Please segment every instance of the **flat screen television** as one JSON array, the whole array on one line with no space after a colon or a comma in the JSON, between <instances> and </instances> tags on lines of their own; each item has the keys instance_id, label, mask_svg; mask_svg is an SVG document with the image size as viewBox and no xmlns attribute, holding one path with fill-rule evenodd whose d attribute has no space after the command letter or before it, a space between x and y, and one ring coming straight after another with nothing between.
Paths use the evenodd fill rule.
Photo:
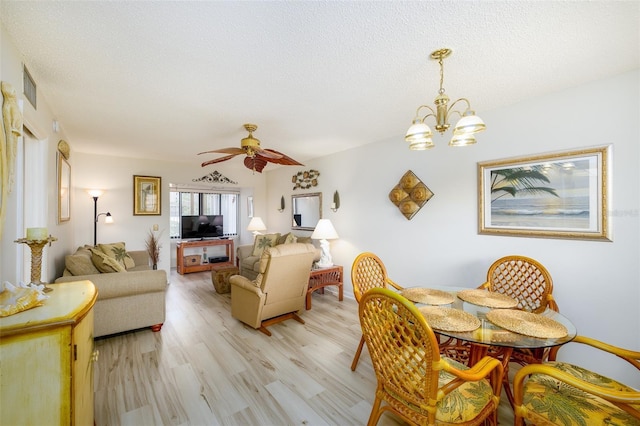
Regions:
<instances>
[{"instance_id":1,"label":"flat screen television","mask_svg":"<svg viewBox=\"0 0 640 426\"><path fill-rule=\"evenodd\" d=\"M196 238L211 238L223 236L223 215L210 215L206 216L203 215L199 216L181 216L181 231L182 229L181 238L183 239Z\"/></svg>"}]
</instances>

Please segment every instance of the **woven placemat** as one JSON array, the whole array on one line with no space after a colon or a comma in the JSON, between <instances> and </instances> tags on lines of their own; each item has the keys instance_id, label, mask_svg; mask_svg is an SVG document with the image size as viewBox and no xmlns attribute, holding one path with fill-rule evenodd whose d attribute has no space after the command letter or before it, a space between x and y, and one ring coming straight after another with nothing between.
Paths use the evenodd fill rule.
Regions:
<instances>
[{"instance_id":1,"label":"woven placemat","mask_svg":"<svg viewBox=\"0 0 640 426\"><path fill-rule=\"evenodd\" d=\"M419 308L419 310L425 318L428 324L434 329L443 331L462 332L472 331L480 327L481 323L479 319L473 315L464 311L452 308L436 306L424 306Z\"/></svg>"},{"instance_id":2,"label":"woven placemat","mask_svg":"<svg viewBox=\"0 0 640 426\"><path fill-rule=\"evenodd\" d=\"M480 289L473 289L471 290L464 290L457 293L457 296L461 299L472 304L494 308L515 308L519 303L514 299L506 295L500 293L492 292Z\"/></svg>"},{"instance_id":3,"label":"woven placemat","mask_svg":"<svg viewBox=\"0 0 640 426\"><path fill-rule=\"evenodd\" d=\"M438 305L451 304L454 300L454 296L447 292L439 290L424 288L408 288L403 290L399 293L404 297L415 303L422 303L432 305Z\"/></svg>"},{"instance_id":4,"label":"woven placemat","mask_svg":"<svg viewBox=\"0 0 640 426\"><path fill-rule=\"evenodd\" d=\"M540 315L524 311L505 309L500 309L496 310L492 310L486 314L486 318L492 323L510 331L521 334L538 338L561 338L567 336L568 332L564 326L553 319Z\"/></svg>"}]
</instances>

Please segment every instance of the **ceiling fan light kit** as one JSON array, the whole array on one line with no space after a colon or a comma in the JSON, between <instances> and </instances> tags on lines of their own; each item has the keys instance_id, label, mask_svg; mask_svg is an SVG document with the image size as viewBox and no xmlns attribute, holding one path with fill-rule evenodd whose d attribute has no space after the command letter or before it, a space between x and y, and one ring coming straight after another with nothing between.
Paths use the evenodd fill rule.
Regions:
<instances>
[{"instance_id":1,"label":"ceiling fan light kit","mask_svg":"<svg viewBox=\"0 0 640 426\"><path fill-rule=\"evenodd\" d=\"M303 165L303 164L275 150L261 148L260 140L252 136L257 129L257 125L249 123L243 125L245 129L250 134L241 140L240 148L232 147L202 152L197 155L212 153L221 153L229 155L215 159L206 161L202 163L202 167L213 164L225 161L242 154L246 155L243 164L249 169L255 172L261 172L268 162L284 165Z\"/></svg>"},{"instance_id":2,"label":"ceiling fan light kit","mask_svg":"<svg viewBox=\"0 0 640 426\"><path fill-rule=\"evenodd\" d=\"M449 104L450 98L446 95L443 86L444 75L443 66L443 59L451 54L451 49L445 48L432 52L430 56L433 60L438 60L440 68L440 87L437 96L434 101L435 109L427 105L420 105L416 111L416 114L405 136L405 141L408 142L410 150L426 150L434 147L431 128L424 122L429 116L436 120L435 130L443 135L450 127L449 120L453 114L459 115L460 119L454 127L453 136L449 143L450 146L465 146L477 143L474 134L483 131L486 127L483 121L471 108L470 102L465 98L460 98ZM453 108L459 103L465 103L467 107L461 112ZM421 116L421 109L429 110L426 115Z\"/></svg>"}]
</instances>

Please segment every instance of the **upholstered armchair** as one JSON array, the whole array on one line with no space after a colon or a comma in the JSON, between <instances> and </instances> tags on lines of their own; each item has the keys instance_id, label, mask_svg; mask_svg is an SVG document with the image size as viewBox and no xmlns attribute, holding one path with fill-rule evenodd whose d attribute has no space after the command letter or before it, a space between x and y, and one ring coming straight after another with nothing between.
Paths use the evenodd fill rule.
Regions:
<instances>
[{"instance_id":1,"label":"upholstered armchair","mask_svg":"<svg viewBox=\"0 0 640 426\"><path fill-rule=\"evenodd\" d=\"M254 328L270 336L270 331L265 327L287 319L293 319L304 324L303 320L296 313L303 309L312 265L316 252L315 247L311 244L294 243L280 245L265 249L261 257L259 273L255 280L250 280L244 276L238 275L230 277L231 293L231 311L233 317Z\"/></svg>"}]
</instances>

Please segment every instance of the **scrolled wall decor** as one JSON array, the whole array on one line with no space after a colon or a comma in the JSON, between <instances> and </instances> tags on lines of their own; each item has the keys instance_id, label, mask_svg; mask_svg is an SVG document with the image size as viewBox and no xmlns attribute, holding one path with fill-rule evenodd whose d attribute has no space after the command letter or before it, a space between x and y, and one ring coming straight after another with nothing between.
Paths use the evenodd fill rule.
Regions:
<instances>
[{"instance_id":1,"label":"scrolled wall decor","mask_svg":"<svg viewBox=\"0 0 640 426\"><path fill-rule=\"evenodd\" d=\"M301 171L292 176L293 190L300 189L308 189L314 187L318 185L318 176L320 175L319 171L311 169L307 171Z\"/></svg>"}]
</instances>

